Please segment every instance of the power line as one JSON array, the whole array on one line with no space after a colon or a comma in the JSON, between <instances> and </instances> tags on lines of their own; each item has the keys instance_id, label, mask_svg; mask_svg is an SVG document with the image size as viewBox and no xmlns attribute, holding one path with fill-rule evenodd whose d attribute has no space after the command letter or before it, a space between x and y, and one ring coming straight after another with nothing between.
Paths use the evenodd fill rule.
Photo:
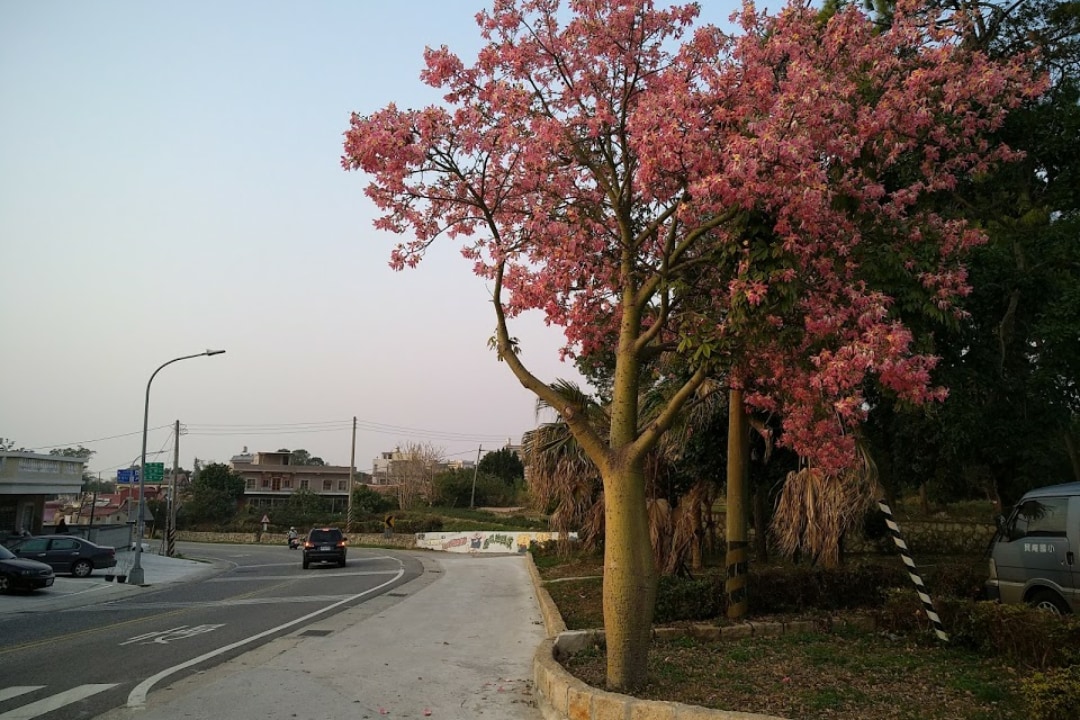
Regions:
<instances>
[{"instance_id":1,"label":"power line","mask_svg":"<svg viewBox=\"0 0 1080 720\"><path fill-rule=\"evenodd\" d=\"M141 434L143 430L138 430L132 432L91 440L85 440L74 442L62 443L51 445L41 445L35 446L44 449L52 449L70 447L82 445L86 445ZM163 425L150 428L148 430L158 430L168 427L172 425Z\"/></svg>"},{"instance_id":2,"label":"power line","mask_svg":"<svg viewBox=\"0 0 1080 720\"><path fill-rule=\"evenodd\" d=\"M247 424L239 425L186 423L190 435L209 436L242 435L284 435L296 433L313 433L336 432L350 429L352 425L351 420L300 423L262 424ZM469 442L498 441L505 439L506 435L466 433L453 431L434 430L367 421L357 420L357 429L383 434L414 436L426 439Z\"/></svg>"}]
</instances>

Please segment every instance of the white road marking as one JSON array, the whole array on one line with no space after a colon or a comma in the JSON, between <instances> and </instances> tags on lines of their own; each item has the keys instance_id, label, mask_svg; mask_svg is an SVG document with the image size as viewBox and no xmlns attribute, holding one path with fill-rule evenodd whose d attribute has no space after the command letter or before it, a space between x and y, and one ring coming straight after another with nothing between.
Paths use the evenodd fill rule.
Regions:
<instances>
[{"instance_id":1,"label":"white road marking","mask_svg":"<svg viewBox=\"0 0 1080 720\"><path fill-rule=\"evenodd\" d=\"M159 681L177 672L223 654L239 647L307 621L350 601L361 598L393 583L404 575L404 567L396 572L394 577L377 586L346 598L296 619L217 649L161 671L145 680L134 688L128 696L127 708L140 708L145 706L147 694ZM0 716L0 720L9 720L3 716Z\"/></svg>"},{"instance_id":2,"label":"white road marking","mask_svg":"<svg viewBox=\"0 0 1080 720\"><path fill-rule=\"evenodd\" d=\"M2 702L20 695L36 691L46 686L14 686L12 687L0 689L0 702Z\"/></svg>"},{"instance_id":3,"label":"white road marking","mask_svg":"<svg viewBox=\"0 0 1080 720\"><path fill-rule=\"evenodd\" d=\"M31 720L41 715L61 708L117 686L117 684L90 684L79 686L9 711L0 715L0 720Z\"/></svg>"}]
</instances>

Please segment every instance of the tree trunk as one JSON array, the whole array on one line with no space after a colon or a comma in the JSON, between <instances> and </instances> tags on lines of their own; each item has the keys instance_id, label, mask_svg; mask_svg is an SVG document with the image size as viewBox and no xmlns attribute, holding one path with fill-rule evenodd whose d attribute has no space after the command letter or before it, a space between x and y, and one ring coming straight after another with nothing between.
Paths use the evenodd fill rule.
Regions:
<instances>
[{"instance_id":1,"label":"tree trunk","mask_svg":"<svg viewBox=\"0 0 1080 720\"><path fill-rule=\"evenodd\" d=\"M749 451L749 440L748 425L741 390L732 389L729 394L729 421L727 471L727 502L726 525L727 549L727 577L725 588L728 599L728 617L733 619L744 617L747 612L746 580L748 555L747 540L747 462Z\"/></svg>"},{"instance_id":2,"label":"tree trunk","mask_svg":"<svg viewBox=\"0 0 1080 720\"><path fill-rule=\"evenodd\" d=\"M612 477L604 477L605 499L605 560L603 584L603 609L607 655L607 689L617 692L631 692L643 686L647 678L647 656L651 638L652 621L657 589L657 574L653 559L646 506L644 474L639 462L637 466L612 468Z\"/></svg>"}]
</instances>

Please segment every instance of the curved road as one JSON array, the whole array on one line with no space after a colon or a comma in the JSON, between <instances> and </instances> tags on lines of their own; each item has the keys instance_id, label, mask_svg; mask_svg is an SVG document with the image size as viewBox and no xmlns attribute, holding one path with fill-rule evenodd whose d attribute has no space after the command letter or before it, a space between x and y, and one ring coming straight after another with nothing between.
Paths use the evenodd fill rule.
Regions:
<instances>
[{"instance_id":1,"label":"curved road","mask_svg":"<svg viewBox=\"0 0 1080 720\"><path fill-rule=\"evenodd\" d=\"M382 595L400 601L405 592L393 592L424 574L422 562L406 553L351 548L346 568L327 565L301 569L301 552L284 547L184 544L178 550L187 557L209 558L224 569L216 576L102 604L28 616L7 616L0 623L0 720L84 720L114 708L143 706L149 693L194 673L211 673L217 665L285 634L303 633L306 627ZM19 696L42 696L39 700L20 705Z\"/></svg>"}]
</instances>

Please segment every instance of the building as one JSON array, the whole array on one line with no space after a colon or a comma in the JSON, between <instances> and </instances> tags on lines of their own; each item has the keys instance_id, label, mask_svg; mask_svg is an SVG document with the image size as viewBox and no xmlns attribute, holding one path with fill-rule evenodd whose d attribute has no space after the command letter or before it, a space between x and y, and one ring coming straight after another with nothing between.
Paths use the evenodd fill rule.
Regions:
<instances>
[{"instance_id":1,"label":"building","mask_svg":"<svg viewBox=\"0 0 1080 720\"><path fill-rule=\"evenodd\" d=\"M244 503L250 506L268 510L277 505L286 503L292 494L298 491L309 491L330 500L333 512L346 512L348 503L350 477L355 475L354 469L347 466L313 465L290 465L290 452L258 452L249 454L245 453L232 459L231 466L245 481Z\"/></svg>"},{"instance_id":2,"label":"building","mask_svg":"<svg viewBox=\"0 0 1080 720\"><path fill-rule=\"evenodd\" d=\"M24 530L34 534L41 533L44 519L46 500L55 495L77 495L81 491L85 462L84 458L41 454L22 451L1 451L0 456L0 542L8 536Z\"/></svg>"},{"instance_id":3,"label":"building","mask_svg":"<svg viewBox=\"0 0 1080 720\"><path fill-rule=\"evenodd\" d=\"M414 473L415 461L398 448L393 451L383 452L372 461L372 473L369 479L369 484L380 486L391 486L400 484L405 476ZM435 463L431 469L432 475L449 470L473 469L476 464L473 460L452 459L454 460L441 460Z\"/></svg>"}]
</instances>

